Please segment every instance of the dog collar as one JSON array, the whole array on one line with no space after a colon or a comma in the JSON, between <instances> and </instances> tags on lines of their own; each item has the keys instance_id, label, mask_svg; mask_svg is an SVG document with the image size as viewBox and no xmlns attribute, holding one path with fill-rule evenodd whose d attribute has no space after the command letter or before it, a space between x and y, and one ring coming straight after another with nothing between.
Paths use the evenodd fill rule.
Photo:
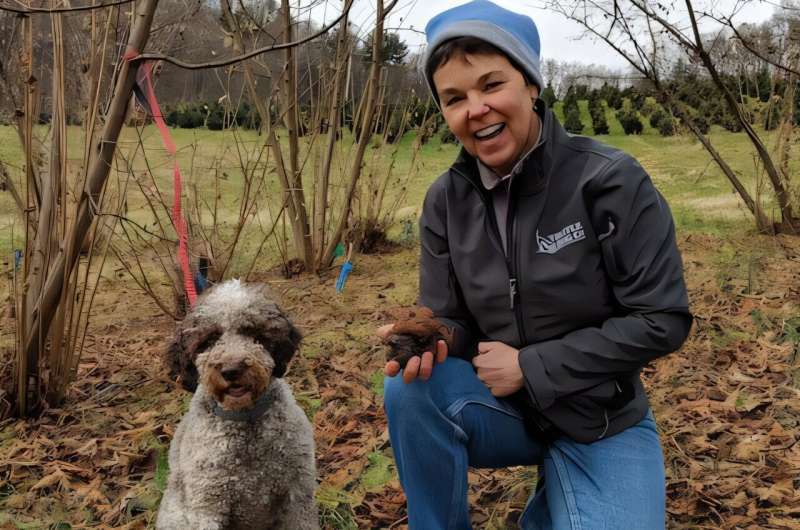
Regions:
<instances>
[{"instance_id":1,"label":"dog collar","mask_svg":"<svg viewBox=\"0 0 800 530\"><path fill-rule=\"evenodd\" d=\"M213 401L212 412L218 417L224 420L237 421L241 422L250 421L252 422L260 418L266 411L269 408L270 400L266 390L250 409L233 411L223 409L216 400Z\"/></svg>"}]
</instances>

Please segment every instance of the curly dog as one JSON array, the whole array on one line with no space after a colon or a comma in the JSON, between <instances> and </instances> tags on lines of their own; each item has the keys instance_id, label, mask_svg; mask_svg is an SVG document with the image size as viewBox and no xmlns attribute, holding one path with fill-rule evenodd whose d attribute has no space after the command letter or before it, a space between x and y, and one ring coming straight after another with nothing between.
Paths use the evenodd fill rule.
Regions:
<instances>
[{"instance_id":1,"label":"curly dog","mask_svg":"<svg viewBox=\"0 0 800 530\"><path fill-rule=\"evenodd\" d=\"M260 284L244 284L234 280L218 285L203 295L179 328L168 354L172 375L179 376L184 387L195 392L189 410L178 426L169 451L170 477L158 514L156 527L163 530L258 529L308 530L318 528L318 516L314 501L316 483L313 433L311 425L282 378L302 336L273 299L267 287Z\"/></svg>"}]
</instances>

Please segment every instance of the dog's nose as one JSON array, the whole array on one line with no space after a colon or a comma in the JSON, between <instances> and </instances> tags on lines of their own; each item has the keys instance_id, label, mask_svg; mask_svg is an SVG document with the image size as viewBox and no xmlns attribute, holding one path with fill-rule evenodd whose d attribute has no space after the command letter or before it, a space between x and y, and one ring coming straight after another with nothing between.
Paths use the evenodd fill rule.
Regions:
<instances>
[{"instance_id":1,"label":"dog's nose","mask_svg":"<svg viewBox=\"0 0 800 530\"><path fill-rule=\"evenodd\" d=\"M240 365L230 366L224 366L220 373L225 380L230 382L236 380L241 374L244 368Z\"/></svg>"}]
</instances>

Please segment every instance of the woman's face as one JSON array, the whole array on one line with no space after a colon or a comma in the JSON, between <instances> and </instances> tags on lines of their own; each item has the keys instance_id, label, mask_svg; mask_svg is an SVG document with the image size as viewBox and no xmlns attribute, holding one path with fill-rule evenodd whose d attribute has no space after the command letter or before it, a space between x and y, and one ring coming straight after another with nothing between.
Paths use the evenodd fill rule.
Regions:
<instances>
[{"instance_id":1,"label":"woman's face","mask_svg":"<svg viewBox=\"0 0 800 530\"><path fill-rule=\"evenodd\" d=\"M538 121L533 110L533 100L539 95L535 85L527 85L523 76L503 54L465 54L461 53L452 57L434 72L433 79L447 125L469 153L479 159L501 176L508 174L520 157L533 147L538 131Z\"/></svg>"}]
</instances>

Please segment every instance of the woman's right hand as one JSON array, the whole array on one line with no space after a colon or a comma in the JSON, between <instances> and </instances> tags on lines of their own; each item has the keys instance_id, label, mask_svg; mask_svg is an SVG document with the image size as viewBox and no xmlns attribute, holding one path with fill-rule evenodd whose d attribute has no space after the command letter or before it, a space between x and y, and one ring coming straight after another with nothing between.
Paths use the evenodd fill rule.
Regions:
<instances>
[{"instance_id":1,"label":"woman's right hand","mask_svg":"<svg viewBox=\"0 0 800 530\"><path fill-rule=\"evenodd\" d=\"M427 351L423 353L422 357L418 356L414 356L409 359L403 371L403 382L410 383L417 379L424 381L429 379L433 369L434 361L434 352ZM435 359L436 363L443 363L448 355L448 348L445 340L438 340L437 345ZM384 374L389 377L395 377L401 370L400 364L395 359L387 362L384 368ZM380 327L377 331L378 336L384 339L391 335L394 324L389 324Z\"/></svg>"}]
</instances>

